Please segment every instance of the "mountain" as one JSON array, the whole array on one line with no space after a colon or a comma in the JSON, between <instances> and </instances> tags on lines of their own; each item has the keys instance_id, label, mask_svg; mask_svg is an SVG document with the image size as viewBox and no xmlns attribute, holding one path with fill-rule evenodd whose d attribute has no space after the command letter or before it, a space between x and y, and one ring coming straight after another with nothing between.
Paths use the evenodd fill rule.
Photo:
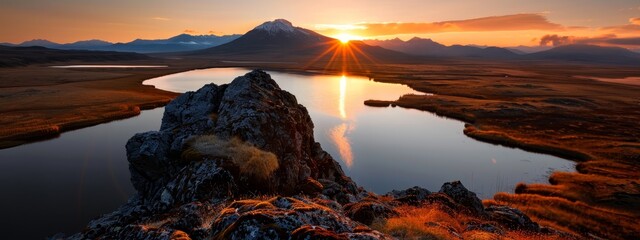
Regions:
<instances>
[{"instance_id":1,"label":"mountain","mask_svg":"<svg viewBox=\"0 0 640 240\"><path fill-rule=\"evenodd\" d=\"M131 60L136 60L149 59L148 56L136 53L127 53L103 51L71 50L66 50L52 49L38 46L34 47L18 47L0 46L0 67L5 67L24 66L34 64L40 64L56 62L76 61L95 62Z\"/></svg>"},{"instance_id":2,"label":"mountain","mask_svg":"<svg viewBox=\"0 0 640 240\"><path fill-rule=\"evenodd\" d=\"M41 39L35 39L18 44L4 43L0 44L6 46L16 46L25 47L38 46L55 49L68 50L90 50L111 51L126 52L149 53L170 52L189 51L207 48L220 45L231 41L241 36L239 35L226 35L222 36L210 35L197 35L182 34L166 39L147 40L141 39L137 39L131 42L125 43L115 43L99 40L90 40L74 42L74 43L61 44Z\"/></svg>"},{"instance_id":3,"label":"mountain","mask_svg":"<svg viewBox=\"0 0 640 240\"><path fill-rule=\"evenodd\" d=\"M515 58L519 55L507 49L495 47L464 46L460 45L445 46L430 39L426 39L415 37L407 41L404 41L398 38L387 40L365 40L364 42L370 45L378 46L403 53L423 56L440 57L454 57L477 58L500 59L510 59Z\"/></svg>"},{"instance_id":4,"label":"mountain","mask_svg":"<svg viewBox=\"0 0 640 240\"><path fill-rule=\"evenodd\" d=\"M530 54L524 56L524 59L531 60L546 60L555 61L576 62L623 65L640 65L640 53L633 52L627 49L618 47L607 47L592 45L587 45L576 44L570 45L559 46L549 50Z\"/></svg>"},{"instance_id":5,"label":"mountain","mask_svg":"<svg viewBox=\"0 0 640 240\"><path fill-rule=\"evenodd\" d=\"M49 48L56 48L61 46L64 44L61 44L53 42L43 39L35 39L27 41L26 41L15 46L26 47L32 47L37 46Z\"/></svg>"},{"instance_id":6,"label":"mountain","mask_svg":"<svg viewBox=\"0 0 640 240\"><path fill-rule=\"evenodd\" d=\"M86 49L95 48L106 47L112 45L113 45L113 43L101 40L94 39L94 40L77 41L77 42L62 45L62 48L69 49Z\"/></svg>"},{"instance_id":7,"label":"mountain","mask_svg":"<svg viewBox=\"0 0 640 240\"><path fill-rule=\"evenodd\" d=\"M117 43L106 48L107 50L146 53L174 52L200 50L220 45L236 39L241 35L225 35L221 36L213 35L197 35L181 34L167 39L148 40L138 39L128 43Z\"/></svg>"},{"instance_id":8,"label":"mountain","mask_svg":"<svg viewBox=\"0 0 640 240\"><path fill-rule=\"evenodd\" d=\"M325 62L347 61L368 62L378 62L393 61L398 62L415 60L416 57L379 47L368 45L361 41L351 41L345 44L336 39L328 37L307 29L293 26L291 22L283 19L278 19L266 22L256 27L234 41L215 47L187 53L188 56L223 58L227 60L244 60L279 61L321 61ZM338 57L331 59L334 54Z\"/></svg>"},{"instance_id":9,"label":"mountain","mask_svg":"<svg viewBox=\"0 0 640 240\"><path fill-rule=\"evenodd\" d=\"M333 40L333 39L319 34L310 30L293 26L289 21L282 19L276 19L276 20L264 23L256 27L239 38L226 44L196 52L196 55L207 54L227 54L234 55L249 54L278 51L287 51L306 47L322 45Z\"/></svg>"}]
</instances>

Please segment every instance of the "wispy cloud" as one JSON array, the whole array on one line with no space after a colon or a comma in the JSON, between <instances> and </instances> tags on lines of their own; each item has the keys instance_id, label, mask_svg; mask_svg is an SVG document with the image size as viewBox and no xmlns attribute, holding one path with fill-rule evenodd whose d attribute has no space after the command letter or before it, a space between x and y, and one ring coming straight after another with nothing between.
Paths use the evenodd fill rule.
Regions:
<instances>
[{"instance_id":1,"label":"wispy cloud","mask_svg":"<svg viewBox=\"0 0 640 240\"><path fill-rule=\"evenodd\" d=\"M321 24L318 26L320 31L329 34L336 34L347 29L350 33L362 36L379 36L405 34L418 34L433 33L456 32L501 31L540 30L560 31L566 29L562 25L550 22L543 14L533 13L528 14L519 14L500 16L492 16L488 17L464 20L436 22L402 23L403 22L393 23L361 23L349 25L335 25Z\"/></svg>"},{"instance_id":2,"label":"wispy cloud","mask_svg":"<svg viewBox=\"0 0 640 240\"><path fill-rule=\"evenodd\" d=\"M630 18L629 20L629 24L616 26L611 26L602 28L601 30L622 34L640 34L640 17L635 17L637 18Z\"/></svg>"},{"instance_id":3,"label":"wispy cloud","mask_svg":"<svg viewBox=\"0 0 640 240\"><path fill-rule=\"evenodd\" d=\"M171 20L170 18L160 17L154 17L151 19L159 21L167 21Z\"/></svg>"},{"instance_id":4,"label":"wispy cloud","mask_svg":"<svg viewBox=\"0 0 640 240\"><path fill-rule=\"evenodd\" d=\"M190 29L186 29L182 32L189 34L193 34L198 33L198 31Z\"/></svg>"}]
</instances>

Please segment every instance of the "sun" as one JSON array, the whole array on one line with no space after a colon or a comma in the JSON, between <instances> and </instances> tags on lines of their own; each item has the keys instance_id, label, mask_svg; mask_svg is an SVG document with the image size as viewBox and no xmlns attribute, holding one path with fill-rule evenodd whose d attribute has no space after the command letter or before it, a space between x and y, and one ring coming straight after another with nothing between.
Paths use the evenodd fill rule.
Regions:
<instances>
[{"instance_id":1,"label":"sun","mask_svg":"<svg viewBox=\"0 0 640 240\"><path fill-rule=\"evenodd\" d=\"M363 38L356 36L350 34L342 33L343 34L336 35L335 38L339 40L342 44L346 44L353 40L359 40Z\"/></svg>"}]
</instances>

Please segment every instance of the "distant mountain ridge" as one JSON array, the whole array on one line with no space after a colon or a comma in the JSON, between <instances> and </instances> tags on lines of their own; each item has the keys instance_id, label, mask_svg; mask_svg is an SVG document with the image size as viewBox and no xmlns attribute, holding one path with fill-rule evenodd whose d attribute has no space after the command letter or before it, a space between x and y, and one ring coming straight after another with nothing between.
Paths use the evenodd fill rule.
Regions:
<instances>
[{"instance_id":1,"label":"distant mountain ridge","mask_svg":"<svg viewBox=\"0 0 640 240\"><path fill-rule=\"evenodd\" d=\"M520 46L512 49L495 47L464 46L458 45L446 46L429 39L424 39L415 37L407 41L404 41L398 38L389 40L369 40L363 41L366 43L409 54L422 56L456 58L460 57L465 58L506 60L535 60L556 61L580 63L614 64L617 65L640 65L640 53L623 48L617 47L608 47L592 45L580 45L578 44L553 47L545 46L530 47Z\"/></svg>"},{"instance_id":2,"label":"distant mountain ridge","mask_svg":"<svg viewBox=\"0 0 640 240\"><path fill-rule=\"evenodd\" d=\"M66 50L88 50L111 51L126 52L149 53L174 52L198 50L220 45L234 40L241 35L225 35L221 36L213 35L199 35L181 34L167 39L157 39L153 40L137 39L133 41L125 43L113 43L101 40L88 40L65 44L61 44L42 39L35 39L18 44L2 43L0 45L24 47L38 46L55 49Z\"/></svg>"},{"instance_id":3,"label":"distant mountain ridge","mask_svg":"<svg viewBox=\"0 0 640 240\"><path fill-rule=\"evenodd\" d=\"M436 57L458 57L479 58L502 59L509 59L516 58L518 54L505 48L493 47L488 47L484 48L475 46L468 46L458 45L446 46L429 39L415 37L407 41L404 41L398 38L387 40L364 40L364 42L370 45L378 46L392 50L414 55Z\"/></svg>"}]
</instances>

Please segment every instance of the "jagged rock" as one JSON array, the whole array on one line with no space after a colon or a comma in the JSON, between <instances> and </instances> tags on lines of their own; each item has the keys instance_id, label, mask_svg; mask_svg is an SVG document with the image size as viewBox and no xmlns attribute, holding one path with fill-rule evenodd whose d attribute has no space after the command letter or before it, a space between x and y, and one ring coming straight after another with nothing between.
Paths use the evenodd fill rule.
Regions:
<instances>
[{"instance_id":1,"label":"jagged rock","mask_svg":"<svg viewBox=\"0 0 640 240\"><path fill-rule=\"evenodd\" d=\"M351 179L345 180L345 176L339 164L323 151L315 141L313 134L313 124L306 108L297 103L295 96L280 89L276 82L267 74L261 71L254 71L242 77L236 78L226 89L220 101L215 126L215 134L223 138L236 137L253 144L259 148L273 153L279 157L280 166L269 184L280 193L293 194L303 180L310 177L316 179L327 179L343 185L352 183ZM353 190L352 194L356 193L357 189L346 189Z\"/></svg>"},{"instance_id":2,"label":"jagged rock","mask_svg":"<svg viewBox=\"0 0 640 240\"><path fill-rule=\"evenodd\" d=\"M391 216L394 216L398 214L393 208L393 207L381 201L371 198L367 198L357 202L348 204L344 206L344 210L346 215L352 219L367 225L371 225L376 219L385 219Z\"/></svg>"},{"instance_id":3,"label":"jagged rock","mask_svg":"<svg viewBox=\"0 0 640 240\"><path fill-rule=\"evenodd\" d=\"M489 215L492 220L500 223L512 229L517 230L525 230L537 232L541 229L538 224L534 222L526 215L524 213L517 209L506 206L488 206L485 210Z\"/></svg>"},{"instance_id":4,"label":"jagged rock","mask_svg":"<svg viewBox=\"0 0 640 240\"><path fill-rule=\"evenodd\" d=\"M394 197L396 201L403 203L415 205L426 199L429 194L431 194L431 192L427 189L416 186L403 190L394 190L386 194L388 196Z\"/></svg>"},{"instance_id":5,"label":"jagged rock","mask_svg":"<svg viewBox=\"0 0 640 240\"><path fill-rule=\"evenodd\" d=\"M164 239L172 237L203 239L212 234L209 223L223 206L234 199L261 194L292 196L301 190L306 194L317 196L328 201L336 201L336 209L341 209L340 203L354 202L366 195L366 191L359 187L349 178L345 176L339 164L315 142L313 135L313 124L306 109L296 101L295 96L281 89L269 75L262 71L253 71L224 85L209 84L194 92L188 92L179 96L166 106L160 130L137 134L129 140L126 146L132 181L137 193L127 204L115 211L91 222L84 232L74 235L70 239L97 238L109 239L114 238ZM278 162L278 169L268 178L257 182L252 178L246 176L230 163L233 156L211 156L205 155L195 158L188 154L194 140L203 135L212 135L225 140L237 138L260 149L275 154ZM148 222L163 223L151 228L147 227ZM353 229L349 228L341 232L352 233ZM331 210L334 215L339 216L338 212Z\"/></svg>"},{"instance_id":6,"label":"jagged rock","mask_svg":"<svg viewBox=\"0 0 640 240\"><path fill-rule=\"evenodd\" d=\"M325 236L331 239L362 239L366 238L377 239L383 239L388 238L383 234L372 230L328 208L303 199L299 199L279 197L275 197L264 201L252 200L236 201L221 211L220 215L214 220L212 226L213 238L218 239L287 239L295 233L296 237L313 236Z\"/></svg>"},{"instance_id":7,"label":"jagged rock","mask_svg":"<svg viewBox=\"0 0 640 240\"><path fill-rule=\"evenodd\" d=\"M484 208L482 202L476 195L476 194L470 191L464 187L460 181L450 182L446 183L441 187L440 192L445 194L452 198L455 202L462 205L467 207L472 213L480 215L485 215Z\"/></svg>"}]
</instances>

